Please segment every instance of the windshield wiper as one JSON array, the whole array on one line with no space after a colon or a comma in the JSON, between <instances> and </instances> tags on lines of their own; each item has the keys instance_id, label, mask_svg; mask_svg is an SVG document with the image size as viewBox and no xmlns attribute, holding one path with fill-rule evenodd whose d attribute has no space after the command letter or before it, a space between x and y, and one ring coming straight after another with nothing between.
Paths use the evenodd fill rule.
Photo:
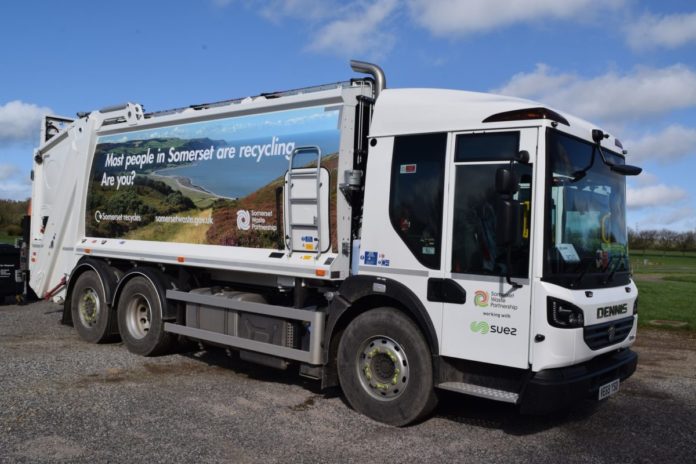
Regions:
<instances>
[{"instance_id":1,"label":"windshield wiper","mask_svg":"<svg viewBox=\"0 0 696 464\"><path fill-rule=\"evenodd\" d=\"M591 257L582 257L579 263L578 268L580 268L580 267L584 261L587 261L587 264L585 265L580 273L570 285L572 287L573 287L582 280L582 279L586 274L588 271L590 266L589 265L596 261L595 257L591 256Z\"/></svg>"},{"instance_id":2,"label":"windshield wiper","mask_svg":"<svg viewBox=\"0 0 696 464\"><path fill-rule=\"evenodd\" d=\"M585 177L587 173L587 171L593 167L595 159L595 154L598 146L594 145L592 146L591 159L589 165L582 169L578 171L573 172L572 177L572 181L573 183L577 182Z\"/></svg>"},{"instance_id":3,"label":"windshield wiper","mask_svg":"<svg viewBox=\"0 0 696 464\"><path fill-rule=\"evenodd\" d=\"M614 275L618 269L620 265L627 256L625 255L615 255L610 258L605 269L606 272L611 266L612 262L616 259L622 260L617 263L609 273L609 274L604 276L603 281L603 285L605 285L612 280Z\"/></svg>"},{"instance_id":4,"label":"windshield wiper","mask_svg":"<svg viewBox=\"0 0 696 464\"><path fill-rule=\"evenodd\" d=\"M576 270L582 268L580 272L570 285L571 287L575 287L580 282L590 269L592 263L596 263L597 259L595 256L582 257ZM609 258L607 265L603 271L606 273L612 266L612 265L617 259L622 260L614 266L608 274L604 274L602 284L605 285L613 279L614 274L618 271L620 263L628 256L624 255L616 255ZM583 262L587 263L583 266Z\"/></svg>"}]
</instances>

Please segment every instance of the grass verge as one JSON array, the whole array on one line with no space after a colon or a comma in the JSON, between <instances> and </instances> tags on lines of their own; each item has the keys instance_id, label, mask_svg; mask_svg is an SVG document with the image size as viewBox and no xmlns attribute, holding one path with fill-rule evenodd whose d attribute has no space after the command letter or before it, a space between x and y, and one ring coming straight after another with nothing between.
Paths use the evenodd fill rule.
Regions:
<instances>
[{"instance_id":1,"label":"grass verge","mask_svg":"<svg viewBox=\"0 0 696 464\"><path fill-rule=\"evenodd\" d=\"M6 244L10 244L14 245L16 238L18 238L18 237L6 235L4 234L0 234L0 243Z\"/></svg>"},{"instance_id":2,"label":"grass verge","mask_svg":"<svg viewBox=\"0 0 696 464\"><path fill-rule=\"evenodd\" d=\"M639 291L639 322L641 326L649 325L649 320L670 320L687 322L687 326L680 330L696 330L696 284L696 276L670 276L669 280L653 281L636 281Z\"/></svg>"},{"instance_id":3,"label":"grass verge","mask_svg":"<svg viewBox=\"0 0 696 464\"><path fill-rule=\"evenodd\" d=\"M677 282L696 283L696 275L692 275L684 274L680 275L674 274L670 274L662 277L662 280L669 281Z\"/></svg>"},{"instance_id":4,"label":"grass verge","mask_svg":"<svg viewBox=\"0 0 696 464\"><path fill-rule=\"evenodd\" d=\"M656 253L646 253L636 252L631 254L631 263L632 269L635 274L696 274L696 254L689 252L683 255Z\"/></svg>"}]
</instances>

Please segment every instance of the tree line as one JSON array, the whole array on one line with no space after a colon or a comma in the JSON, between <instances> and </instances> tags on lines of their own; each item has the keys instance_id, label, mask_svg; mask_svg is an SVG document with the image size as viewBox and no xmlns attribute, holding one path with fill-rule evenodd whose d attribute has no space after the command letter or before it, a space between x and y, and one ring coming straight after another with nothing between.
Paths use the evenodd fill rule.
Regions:
<instances>
[{"instance_id":1,"label":"tree line","mask_svg":"<svg viewBox=\"0 0 696 464\"><path fill-rule=\"evenodd\" d=\"M0 235L13 236L11 237L22 236L21 224L22 218L27 212L29 200L18 201L14 200L0 199Z\"/></svg>"},{"instance_id":2,"label":"tree line","mask_svg":"<svg viewBox=\"0 0 696 464\"><path fill-rule=\"evenodd\" d=\"M678 232L666 229L653 229L637 230L629 228L628 233L629 246L631 250L650 250L680 252L696 252L696 231L690 231ZM21 236L21 220L27 211L29 200L19 201L14 200L0 199L0 235L11 236ZM174 191L167 191L166 203L170 205L171 209L177 211L182 209L180 196L171 195ZM194 206L186 204L183 208L190 208ZM154 187L152 184L147 186Z\"/></svg>"},{"instance_id":3,"label":"tree line","mask_svg":"<svg viewBox=\"0 0 696 464\"><path fill-rule=\"evenodd\" d=\"M629 227L628 232L629 249L634 250L644 250L673 251L685 253L691 251L696 251L696 231L692 231L678 232L666 229L654 230L634 230Z\"/></svg>"}]
</instances>

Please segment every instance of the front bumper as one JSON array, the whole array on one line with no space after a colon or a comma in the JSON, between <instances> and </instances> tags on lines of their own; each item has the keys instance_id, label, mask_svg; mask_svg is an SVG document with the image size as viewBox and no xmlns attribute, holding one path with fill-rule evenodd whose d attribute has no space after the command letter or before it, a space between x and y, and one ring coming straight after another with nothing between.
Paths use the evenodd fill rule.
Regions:
<instances>
[{"instance_id":1,"label":"front bumper","mask_svg":"<svg viewBox=\"0 0 696 464\"><path fill-rule=\"evenodd\" d=\"M597 398L599 387L616 379L625 380L635 372L637 365L638 355L629 349L619 351L603 355L581 364L560 368L543 370L536 373L529 379L522 392L519 403L521 412L527 414L542 414L566 408L584 399Z\"/></svg>"}]
</instances>

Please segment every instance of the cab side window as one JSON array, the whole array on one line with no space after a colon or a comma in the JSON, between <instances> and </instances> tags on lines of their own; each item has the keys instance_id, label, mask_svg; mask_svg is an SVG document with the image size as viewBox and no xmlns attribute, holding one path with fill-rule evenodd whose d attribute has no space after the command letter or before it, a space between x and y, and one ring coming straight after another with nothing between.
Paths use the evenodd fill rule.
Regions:
<instances>
[{"instance_id":1,"label":"cab side window","mask_svg":"<svg viewBox=\"0 0 696 464\"><path fill-rule=\"evenodd\" d=\"M519 151L519 132L498 132L481 134L463 134L457 136L455 151L456 172L455 177L452 253L451 272L455 273L500 276L507 275L506 248L498 246L496 242L496 205L499 199L495 189L496 172L499 168L510 166L509 160ZM529 258L529 222L531 207L532 165L515 163L513 169L520 181L520 188L515 198L522 202L523 210L522 231L523 241L522 245L514 248L512 254L512 277L527 277Z\"/></svg>"},{"instance_id":2,"label":"cab side window","mask_svg":"<svg viewBox=\"0 0 696 464\"><path fill-rule=\"evenodd\" d=\"M399 136L395 137L391 176L391 183L389 207L390 220L394 229L420 263L431 269L439 269L442 250L442 232L445 164L447 137L446 133Z\"/></svg>"}]
</instances>

